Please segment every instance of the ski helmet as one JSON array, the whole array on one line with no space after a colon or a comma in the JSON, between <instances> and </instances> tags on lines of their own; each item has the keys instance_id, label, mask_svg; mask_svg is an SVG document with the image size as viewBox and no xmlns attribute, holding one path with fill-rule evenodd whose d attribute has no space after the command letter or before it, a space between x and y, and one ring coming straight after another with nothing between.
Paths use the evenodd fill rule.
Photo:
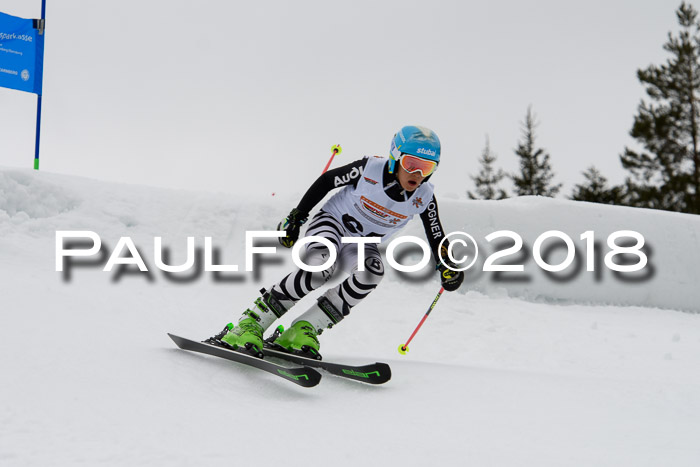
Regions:
<instances>
[{"instance_id":1,"label":"ski helmet","mask_svg":"<svg viewBox=\"0 0 700 467\"><path fill-rule=\"evenodd\" d=\"M441 148L439 139L436 133L428 128L417 126L405 126L394 135L391 146L391 154L389 164L389 174L394 172L396 162L402 153L409 154L428 160L433 161L439 164Z\"/></svg>"}]
</instances>

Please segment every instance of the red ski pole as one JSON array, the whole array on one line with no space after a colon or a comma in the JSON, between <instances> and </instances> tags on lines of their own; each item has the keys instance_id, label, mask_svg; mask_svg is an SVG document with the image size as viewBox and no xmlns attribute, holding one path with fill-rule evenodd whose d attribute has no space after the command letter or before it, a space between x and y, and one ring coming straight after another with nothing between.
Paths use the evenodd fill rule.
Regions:
<instances>
[{"instance_id":1,"label":"red ski pole","mask_svg":"<svg viewBox=\"0 0 700 467\"><path fill-rule=\"evenodd\" d=\"M339 144L332 147L332 154L324 169L323 170L322 174L324 174L329 168L336 154L340 154L342 152L342 148ZM275 193L273 191L272 196L275 196Z\"/></svg>"},{"instance_id":2,"label":"red ski pole","mask_svg":"<svg viewBox=\"0 0 700 467\"><path fill-rule=\"evenodd\" d=\"M339 144L332 147L332 154L329 160L322 173L322 174L326 172L329 168L336 154L340 154L342 152L342 148Z\"/></svg>"},{"instance_id":3,"label":"red ski pole","mask_svg":"<svg viewBox=\"0 0 700 467\"><path fill-rule=\"evenodd\" d=\"M418 331L426 320L428 316L434 308L439 299L444 291L444 287L442 287L438 293L430 306L422 319L405 344L401 344L398 349L400 354L405 355L409 350L408 345L417 333Z\"/></svg>"}]
</instances>

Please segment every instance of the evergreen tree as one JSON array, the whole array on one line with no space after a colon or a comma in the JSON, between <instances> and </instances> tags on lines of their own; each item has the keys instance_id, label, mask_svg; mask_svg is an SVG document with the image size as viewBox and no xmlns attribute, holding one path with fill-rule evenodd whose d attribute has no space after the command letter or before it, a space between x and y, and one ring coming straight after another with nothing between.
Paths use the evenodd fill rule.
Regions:
<instances>
[{"instance_id":1,"label":"evergreen tree","mask_svg":"<svg viewBox=\"0 0 700 467\"><path fill-rule=\"evenodd\" d=\"M638 78L643 85L650 101L641 101L630 133L645 149L637 153L628 147L620 157L624 168L632 173L626 180L626 203L636 206L700 214L700 161L698 128L700 88L700 25L697 11L684 1L676 12L681 31L678 35L669 34L663 48L672 55L661 67L653 65L637 72Z\"/></svg>"},{"instance_id":2,"label":"evergreen tree","mask_svg":"<svg viewBox=\"0 0 700 467\"><path fill-rule=\"evenodd\" d=\"M531 195L536 195L554 197L559 191L562 185L552 185L551 183L554 176L550 163L550 156L541 148L536 148L535 139L535 129L537 125L536 119L532 112L531 107L528 107L526 117L522 127L523 138L518 144L516 151L516 155L520 158L520 174L511 176L515 185L515 192L518 196Z\"/></svg>"},{"instance_id":3,"label":"evergreen tree","mask_svg":"<svg viewBox=\"0 0 700 467\"><path fill-rule=\"evenodd\" d=\"M479 174L476 177L470 176L474 181L476 186L476 195L469 191L467 193L470 199L497 200L508 198L506 191L497 186L507 174L501 169L495 170L493 166L496 159L496 155L492 153L488 136L487 134L485 147L479 160L481 167Z\"/></svg>"},{"instance_id":4,"label":"evergreen tree","mask_svg":"<svg viewBox=\"0 0 700 467\"><path fill-rule=\"evenodd\" d=\"M606 179L593 165L584 172L586 182L575 186L573 193L570 199L574 200L600 203L605 204L620 204L622 201L622 187L616 186L609 188Z\"/></svg>"}]
</instances>

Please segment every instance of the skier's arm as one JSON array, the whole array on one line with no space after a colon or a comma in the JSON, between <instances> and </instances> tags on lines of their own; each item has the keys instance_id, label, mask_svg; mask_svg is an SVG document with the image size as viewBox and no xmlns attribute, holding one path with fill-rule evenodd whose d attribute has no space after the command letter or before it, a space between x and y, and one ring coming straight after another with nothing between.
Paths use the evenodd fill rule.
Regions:
<instances>
[{"instance_id":1,"label":"skier's arm","mask_svg":"<svg viewBox=\"0 0 700 467\"><path fill-rule=\"evenodd\" d=\"M431 248L435 260L439 265L440 252L439 250L441 242L445 235L444 230L440 221L437 202L435 196L433 195L425 210L420 215L424 227L425 233ZM449 241L445 241L443 246L447 247Z\"/></svg>"},{"instance_id":2,"label":"skier's arm","mask_svg":"<svg viewBox=\"0 0 700 467\"><path fill-rule=\"evenodd\" d=\"M356 186L368 159L366 157L341 167L327 171L317 178L302 198L297 207L292 210L289 215L278 224L278 230L284 230L286 236L279 238L279 242L286 247L290 249L299 238L301 226L305 223L308 218L310 211L333 189L348 185Z\"/></svg>"},{"instance_id":3,"label":"skier's arm","mask_svg":"<svg viewBox=\"0 0 700 467\"><path fill-rule=\"evenodd\" d=\"M302 198L296 208L298 211L307 215L331 190L348 185L356 186L359 179L367 162L368 158L366 157L343 166L333 169L326 172L317 178Z\"/></svg>"},{"instance_id":4,"label":"skier's arm","mask_svg":"<svg viewBox=\"0 0 700 467\"><path fill-rule=\"evenodd\" d=\"M445 240L440 249L440 243L446 236L439 217L437 202L434 194L426 209L420 214L422 222L436 262L436 268L440 273L441 283L445 290L450 291L457 290L461 284L464 278L463 272L455 270L456 266L447 257L448 240Z\"/></svg>"}]
</instances>

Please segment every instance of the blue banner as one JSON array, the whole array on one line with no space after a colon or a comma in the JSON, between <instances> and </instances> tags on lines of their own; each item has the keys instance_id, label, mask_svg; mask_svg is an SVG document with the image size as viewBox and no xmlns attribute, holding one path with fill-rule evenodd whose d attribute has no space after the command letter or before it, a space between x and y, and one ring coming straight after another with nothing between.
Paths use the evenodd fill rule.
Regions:
<instances>
[{"instance_id":1,"label":"blue banner","mask_svg":"<svg viewBox=\"0 0 700 467\"><path fill-rule=\"evenodd\" d=\"M0 12L0 87L4 87L42 95L44 43L44 35L36 27L39 20L25 19L16 17Z\"/></svg>"}]
</instances>

